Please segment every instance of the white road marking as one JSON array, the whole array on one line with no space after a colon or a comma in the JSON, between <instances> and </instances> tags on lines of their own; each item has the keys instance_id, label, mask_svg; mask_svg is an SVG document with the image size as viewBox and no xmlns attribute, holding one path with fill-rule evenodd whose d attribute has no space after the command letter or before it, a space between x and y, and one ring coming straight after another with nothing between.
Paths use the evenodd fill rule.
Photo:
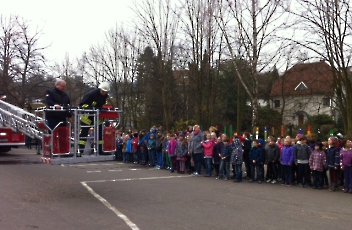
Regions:
<instances>
[{"instance_id":1,"label":"white road marking","mask_svg":"<svg viewBox=\"0 0 352 230\"><path fill-rule=\"evenodd\" d=\"M98 173L99 172L100 173L102 171L87 171L87 173Z\"/></svg>"},{"instance_id":2,"label":"white road marking","mask_svg":"<svg viewBox=\"0 0 352 230\"><path fill-rule=\"evenodd\" d=\"M105 166L109 166L119 164L123 165L122 164L124 163L109 164L98 164L92 163L94 164L77 164L69 165L67 166L74 167L81 167L94 166L101 165Z\"/></svg>"},{"instance_id":3,"label":"white road marking","mask_svg":"<svg viewBox=\"0 0 352 230\"><path fill-rule=\"evenodd\" d=\"M84 181L85 183L89 183L106 182L115 182L130 181L145 180L162 179L166 179L179 178L188 177L192 177L192 175L185 175L183 176L173 176L157 177L140 178L135 178L121 179L105 180L89 181Z\"/></svg>"},{"instance_id":4,"label":"white road marking","mask_svg":"<svg viewBox=\"0 0 352 230\"><path fill-rule=\"evenodd\" d=\"M96 198L101 202L108 208L112 211L120 218L133 230L139 230L139 229L136 224L135 224L126 216L113 206L106 200L98 194L91 188L85 183L87 182L81 182L84 187Z\"/></svg>"},{"instance_id":5,"label":"white road marking","mask_svg":"<svg viewBox=\"0 0 352 230\"><path fill-rule=\"evenodd\" d=\"M118 170L107 170L110 172L119 172L123 170L120 169Z\"/></svg>"},{"instance_id":6,"label":"white road marking","mask_svg":"<svg viewBox=\"0 0 352 230\"><path fill-rule=\"evenodd\" d=\"M158 177L138 178L119 179L107 180L86 181L81 182L82 185L96 198L105 205L105 206L111 210L120 218L133 230L139 230L138 226L134 223L126 216L113 206L105 199L95 192L92 188L87 185L87 183L92 183L113 182L134 181L140 180L144 180L165 179L179 178L186 177L192 177L192 175L185 175L183 176L172 176Z\"/></svg>"},{"instance_id":7,"label":"white road marking","mask_svg":"<svg viewBox=\"0 0 352 230\"><path fill-rule=\"evenodd\" d=\"M142 169L130 169L128 170L135 171L140 170Z\"/></svg>"}]
</instances>

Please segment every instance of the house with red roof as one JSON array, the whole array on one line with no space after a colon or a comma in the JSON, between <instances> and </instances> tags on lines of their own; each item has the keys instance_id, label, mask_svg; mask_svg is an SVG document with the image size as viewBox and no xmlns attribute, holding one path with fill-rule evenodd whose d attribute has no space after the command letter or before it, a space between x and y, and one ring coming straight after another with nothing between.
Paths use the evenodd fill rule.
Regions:
<instances>
[{"instance_id":1,"label":"house with red roof","mask_svg":"<svg viewBox=\"0 0 352 230\"><path fill-rule=\"evenodd\" d=\"M290 69L273 84L270 95L270 107L278 111L283 114L283 119L282 124L303 125L310 116L322 114L326 114L333 117L333 119L337 119L337 113L335 109L334 96L334 80L331 68L325 61L319 61L321 62L307 63L301 63L297 64Z\"/></svg>"}]
</instances>

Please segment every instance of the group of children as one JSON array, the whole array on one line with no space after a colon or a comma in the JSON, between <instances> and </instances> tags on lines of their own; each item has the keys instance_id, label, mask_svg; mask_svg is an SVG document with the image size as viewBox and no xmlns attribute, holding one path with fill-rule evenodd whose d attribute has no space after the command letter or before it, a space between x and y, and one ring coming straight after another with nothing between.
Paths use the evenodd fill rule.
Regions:
<instances>
[{"instance_id":1,"label":"group of children","mask_svg":"<svg viewBox=\"0 0 352 230\"><path fill-rule=\"evenodd\" d=\"M186 173L186 164L188 153L188 143L183 132L178 135L172 134L167 134L165 138L161 132L156 133L154 129L151 129L149 133L142 131L139 134L137 133L123 135L119 134L116 139L116 160L120 160L124 163L131 163L143 165L148 165L157 169L165 169L169 170L173 173L175 170L179 173Z\"/></svg>"},{"instance_id":2,"label":"group of children","mask_svg":"<svg viewBox=\"0 0 352 230\"><path fill-rule=\"evenodd\" d=\"M312 185L314 189L320 189L327 188L331 191L337 191L339 184L344 185L343 191L346 192L352 193L352 182L351 184L352 175L350 171L352 164L352 159L351 138L347 138L339 143L337 138L331 137L325 142L316 141L315 143L307 143L307 137L303 135L298 135L296 144L291 138L287 137L285 138L280 157L280 161L284 171L283 182L287 186L291 186L296 182L297 186L301 186L306 188ZM327 171L330 176L328 178ZM312 177L314 181L310 181Z\"/></svg>"},{"instance_id":3,"label":"group of children","mask_svg":"<svg viewBox=\"0 0 352 230\"><path fill-rule=\"evenodd\" d=\"M118 136L116 140L117 147L116 159L121 160L125 163L132 162L136 164L145 165L159 169L165 169L180 173L191 173L195 176L200 176L202 171L200 167L205 168L205 177L211 177L214 171L216 180L224 179L230 181L230 173L233 172L233 178L236 183L246 179L250 182L256 181L260 184L264 181L273 184L280 182L288 187L295 184L304 188L312 187L316 189L329 188L329 191L337 191L339 185L344 184L343 192L352 193L352 159L351 138L346 138L340 142L334 137L330 137L327 142L316 141L308 144L307 136L299 135L295 138L288 137L282 138L268 137L267 144L261 139L250 140L248 133L242 136L234 135L231 141L224 133L218 137L213 133L207 132L198 134L196 131L180 132L176 135L167 133L165 135L152 128L149 133L143 132ZM244 179L242 172L244 162L247 175ZM328 182L327 171L330 177ZM264 169L266 164L266 172Z\"/></svg>"}]
</instances>

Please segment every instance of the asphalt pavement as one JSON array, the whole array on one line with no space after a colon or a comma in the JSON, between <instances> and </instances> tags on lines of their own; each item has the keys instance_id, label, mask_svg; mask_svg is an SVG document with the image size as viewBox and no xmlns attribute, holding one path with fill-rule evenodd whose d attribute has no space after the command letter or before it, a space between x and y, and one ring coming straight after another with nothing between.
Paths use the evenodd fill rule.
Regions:
<instances>
[{"instance_id":1,"label":"asphalt pavement","mask_svg":"<svg viewBox=\"0 0 352 230\"><path fill-rule=\"evenodd\" d=\"M352 210L352 194L346 194L342 192L330 192L326 190L314 190L310 188L280 186L280 184L254 183L217 180L213 177L196 177L186 174L171 173L166 170L160 170L143 166L112 161L77 164L53 165L41 163L35 149L19 148L5 154L0 154L0 230L15 229L158 229L333 229L350 229Z\"/></svg>"}]
</instances>

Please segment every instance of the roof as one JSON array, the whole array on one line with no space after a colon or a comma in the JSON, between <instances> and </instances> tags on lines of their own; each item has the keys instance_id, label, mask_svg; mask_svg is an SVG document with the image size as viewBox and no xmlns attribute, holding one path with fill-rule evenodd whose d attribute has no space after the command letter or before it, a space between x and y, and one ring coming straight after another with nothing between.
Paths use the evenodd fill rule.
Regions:
<instances>
[{"instance_id":1,"label":"roof","mask_svg":"<svg viewBox=\"0 0 352 230\"><path fill-rule=\"evenodd\" d=\"M319 61L321 62L309 63L301 63L294 66L290 69L281 77L276 81L274 83L271 90L270 97L283 96L293 96L313 94L332 94L334 90L333 89L333 82L334 80L331 68L325 61Z\"/></svg>"}]
</instances>

